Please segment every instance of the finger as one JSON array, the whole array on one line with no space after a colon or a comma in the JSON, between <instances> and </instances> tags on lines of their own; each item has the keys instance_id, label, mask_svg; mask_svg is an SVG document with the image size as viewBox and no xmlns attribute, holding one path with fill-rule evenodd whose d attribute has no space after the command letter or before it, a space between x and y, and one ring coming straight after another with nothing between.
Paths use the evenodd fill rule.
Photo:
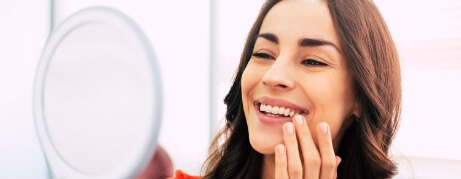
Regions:
<instances>
[{"instance_id":1,"label":"finger","mask_svg":"<svg viewBox=\"0 0 461 179\"><path fill-rule=\"evenodd\" d=\"M288 170L286 152L285 148L283 144L279 144L278 146L277 144L275 151L275 178L278 179L288 179Z\"/></svg>"},{"instance_id":2,"label":"finger","mask_svg":"<svg viewBox=\"0 0 461 179\"><path fill-rule=\"evenodd\" d=\"M301 152L303 164L303 172L305 178L314 179L318 179L320 172L321 161L319 152L314 142L310 131L306 121L304 117L300 115L296 115L293 119L293 121L296 125L296 132Z\"/></svg>"},{"instance_id":3,"label":"finger","mask_svg":"<svg viewBox=\"0 0 461 179\"><path fill-rule=\"evenodd\" d=\"M341 161L341 158L338 156L335 157L336 161L335 173L334 178L336 179L337 177L337 170L339 165Z\"/></svg>"},{"instance_id":4,"label":"finger","mask_svg":"<svg viewBox=\"0 0 461 179\"><path fill-rule=\"evenodd\" d=\"M317 131L318 129L318 140L321 159L321 165L320 178L323 179L330 179L334 177L336 166L336 158L334 152L330 131L328 124L327 124L323 122L318 125Z\"/></svg>"},{"instance_id":5,"label":"finger","mask_svg":"<svg viewBox=\"0 0 461 179\"><path fill-rule=\"evenodd\" d=\"M299 152L297 139L295 131L295 127L293 123L292 122L288 122L284 124L284 141L287 152L288 166L288 174L290 178L291 179L295 179L302 178L302 171L303 169Z\"/></svg>"}]
</instances>

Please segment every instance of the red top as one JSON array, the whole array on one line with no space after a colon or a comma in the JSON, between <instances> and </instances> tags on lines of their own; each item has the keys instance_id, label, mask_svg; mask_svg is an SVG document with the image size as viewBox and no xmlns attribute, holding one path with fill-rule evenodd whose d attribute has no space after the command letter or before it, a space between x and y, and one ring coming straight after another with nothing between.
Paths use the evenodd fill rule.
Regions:
<instances>
[{"instance_id":1,"label":"red top","mask_svg":"<svg viewBox=\"0 0 461 179\"><path fill-rule=\"evenodd\" d=\"M200 177L198 176L192 176L185 173L180 170L178 170L174 173L177 175L173 178L168 178L171 179L200 179Z\"/></svg>"}]
</instances>

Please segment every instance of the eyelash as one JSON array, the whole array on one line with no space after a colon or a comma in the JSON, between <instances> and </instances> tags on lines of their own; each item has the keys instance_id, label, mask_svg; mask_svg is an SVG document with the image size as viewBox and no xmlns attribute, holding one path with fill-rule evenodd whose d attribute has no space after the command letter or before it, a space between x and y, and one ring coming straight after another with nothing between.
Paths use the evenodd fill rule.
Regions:
<instances>
[{"instance_id":1,"label":"eyelash","mask_svg":"<svg viewBox=\"0 0 461 179\"><path fill-rule=\"evenodd\" d=\"M302 64L309 66L327 66L327 64L311 59L308 59L303 61L302 60Z\"/></svg>"},{"instance_id":2,"label":"eyelash","mask_svg":"<svg viewBox=\"0 0 461 179\"><path fill-rule=\"evenodd\" d=\"M265 53L254 53L251 55L257 58L264 59L271 59L275 60L275 58Z\"/></svg>"},{"instance_id":3,"label":"eyelash","mask_svg":"<svg viewBox=\"0 0 461 179\"><path fill-rule=\"evenodd\" d=\"M327 64L325 63L320 62L316 60L311 59L307 59L302 61L302 64L308 66L327 66ZM257 58L264 59L270 59L275 60L275 58L265 53L254 53L251 55Z\"/></svg>"}]
</instances>

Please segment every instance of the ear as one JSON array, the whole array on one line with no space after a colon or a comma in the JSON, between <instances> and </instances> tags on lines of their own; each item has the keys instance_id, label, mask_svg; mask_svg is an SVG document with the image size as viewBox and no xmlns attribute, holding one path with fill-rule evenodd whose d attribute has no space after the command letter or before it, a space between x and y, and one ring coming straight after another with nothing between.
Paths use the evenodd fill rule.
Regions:
<instances>
[{"instance_id":1,"label":"ear","mask_svg":"<svg viewBox=\"0 0 461 179\"><path fill-rule=\"evenodd\" d=\"M357 116L355 117L360 118L361 110L360 106L361 106L359 101L356 99L353 105L352 111L352 115Z\"/></svg>"}]
</instances>

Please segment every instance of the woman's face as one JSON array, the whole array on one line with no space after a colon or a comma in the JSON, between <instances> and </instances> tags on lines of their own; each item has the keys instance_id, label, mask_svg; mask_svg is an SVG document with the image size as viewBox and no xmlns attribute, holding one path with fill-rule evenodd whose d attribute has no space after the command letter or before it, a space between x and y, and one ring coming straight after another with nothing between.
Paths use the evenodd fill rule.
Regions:
<instances>
[{"instance_id":1,"label":"woman's face","mask_svg":"<svg viewBox=\"0 0 461 179\"><path fill-rule=\"evenodd\" d=\"M285 122L291 121L291 115L299 114L305 117L317 146L316 126L321 122L329 123L334 145L336 146L341 137L346 118L357 113L353 86L353 81L340 48L338 39L326 1L318 0L286 0L278 3L270 10L263 22L253 50L253 54L243 73L241 84L243 105L249 131L250 143L255 150L263 154L274 154L275 146L283 143L282 126Z\"/></svg>"}]
</instances>

